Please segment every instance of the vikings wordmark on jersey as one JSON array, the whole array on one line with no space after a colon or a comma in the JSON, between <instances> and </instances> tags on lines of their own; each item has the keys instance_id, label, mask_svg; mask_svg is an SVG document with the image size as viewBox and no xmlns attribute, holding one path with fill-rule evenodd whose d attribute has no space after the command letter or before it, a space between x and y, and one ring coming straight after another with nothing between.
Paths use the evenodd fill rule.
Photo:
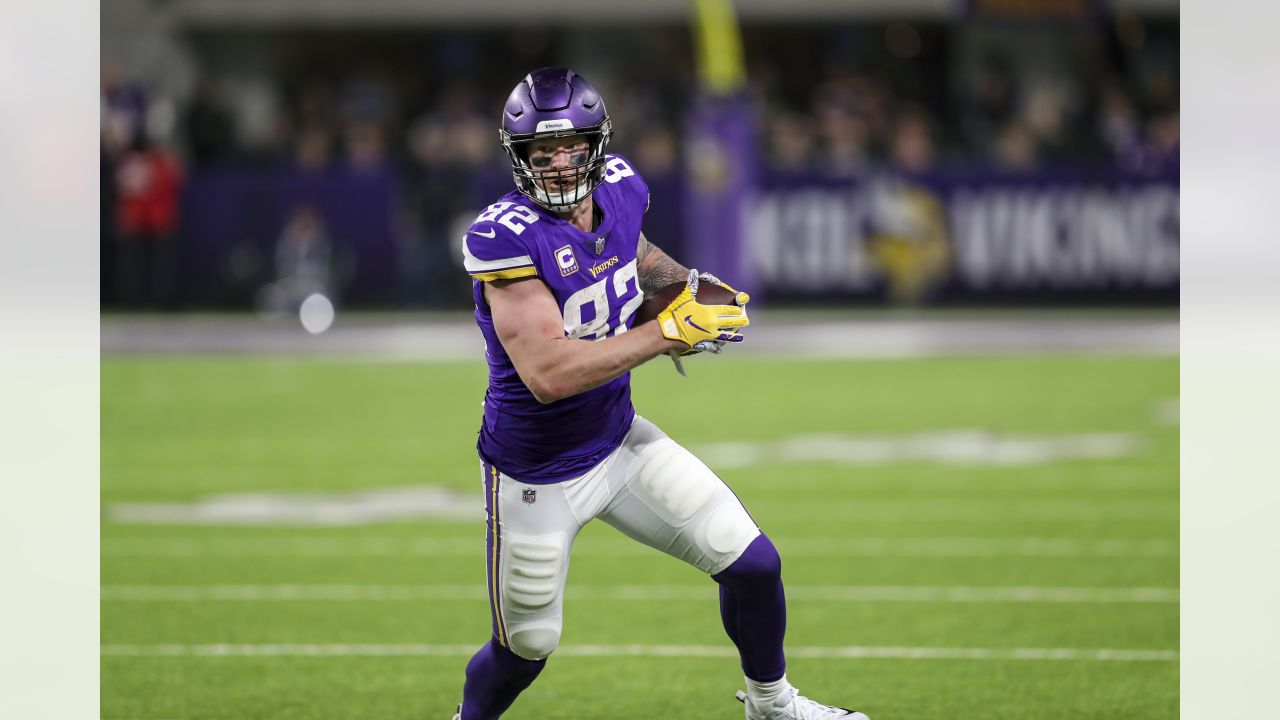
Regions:
<instances>
[{"instance_id":1,"label":"vikings wordmark on jersey","mask_svg":"<svg viewBox=\"0 0 1280 720\"><path fill-rule=\"evenodd\" d=\"M623 156L607 155L603 182L591 197L603 218L593 232L587 234L518 191L509 193L480 213L463 240L464 266L473 279L474 315L486 341L489 383L478 446L481 456L522 482L534 484L554 483L582 475L616 449L629 429L634 416L627 373L599 387L547 405L539 403L519 377L494 328L492 315L483 295L483 282L536 277L547 285L561 309L566 337L596 341L628 331L644 298L638 280L636 255L643 216L648 206L649 189Z\"/></svg>"}]
</instances>

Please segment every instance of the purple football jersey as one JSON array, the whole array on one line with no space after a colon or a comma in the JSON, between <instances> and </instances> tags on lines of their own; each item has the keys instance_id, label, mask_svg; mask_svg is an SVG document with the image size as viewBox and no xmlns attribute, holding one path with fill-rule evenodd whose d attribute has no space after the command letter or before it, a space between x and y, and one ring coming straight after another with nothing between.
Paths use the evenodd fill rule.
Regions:
<instances>
[{"instance_id":1,"label":"purple football jersey","mask_svg":"<svg viewBox=\"0 0 1280 720\"><path fill-rule=\"evenodd\" d=\"M636 257L639 235L649 196L648 187L623 157L608 155L604 181L592 196L603 217L595 231L586 234L515 190L481 212L463 239L464 267L472 277L476 320L484 337L490 376L477 448L482 458L505 474L521 482L543 484L559 482L582 475L619 446L634 418L628 373L594 389L546 405L539 403L518 375L495 331L492 316L483 294L484 281L536 277L547 285L560 307L566 337L595 342L629 330L644 297L639 287Z\"/></svg>"}]
</instances>

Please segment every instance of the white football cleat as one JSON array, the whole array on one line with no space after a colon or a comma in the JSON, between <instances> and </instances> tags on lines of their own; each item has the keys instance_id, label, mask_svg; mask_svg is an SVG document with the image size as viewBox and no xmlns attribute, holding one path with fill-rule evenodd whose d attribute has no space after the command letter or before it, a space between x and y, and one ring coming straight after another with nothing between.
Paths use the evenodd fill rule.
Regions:
<instances>
[{"instance_id":1,"label":"white football cleat","mask_svg":"<svg viewBox=\"0 0 1280 720\"><path fill-rule=\"evenodd\" d=\"M745 720L869 720L868 716L860 712L838 707L823 705L800 695L796 687L791 687L778 697L772 708L760 708L754 705L746 693L741 691L736 692L736 698L745 704Z\"/></svg>"},{"instance_id":2,"label":"white football cleat","mask_svg":"<svg viewBox=\"0 0 1280 720\"><path fill-rule=\"evenodd\" d=\"M453 717L452 720L461 720L461 704L459 704L458 709L456 713Z\"/></svg>"}]
</instances>

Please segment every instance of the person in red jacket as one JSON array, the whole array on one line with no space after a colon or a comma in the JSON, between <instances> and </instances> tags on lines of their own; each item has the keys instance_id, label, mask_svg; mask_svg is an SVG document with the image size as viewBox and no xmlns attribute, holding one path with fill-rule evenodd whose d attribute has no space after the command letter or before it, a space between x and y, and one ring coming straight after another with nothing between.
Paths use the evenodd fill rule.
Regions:
<instances>
[{"instance_id":1,"label":"person in red jacket","mask_svg":"<svg viewBox=\"0 0 1280 720\"><path fill-rule=\"evenodd\" d=\"M116 227L119 240L118 285L122 305L131 309L154 308L165 309L173 307L176 269L176 237L179 224L183 171L177 155L163 144L141 137L117 158L115 175L116 193Z\"/></svg>"}]
</instances>

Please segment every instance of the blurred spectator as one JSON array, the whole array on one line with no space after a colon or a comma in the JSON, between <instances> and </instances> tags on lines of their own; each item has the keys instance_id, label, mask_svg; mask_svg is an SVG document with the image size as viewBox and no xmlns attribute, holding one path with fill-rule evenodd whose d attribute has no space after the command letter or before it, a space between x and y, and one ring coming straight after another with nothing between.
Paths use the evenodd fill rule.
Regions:
<instances>
[{"instance_id":1,"label":"blurred spectator","mask_svg":"<svg viewBox=\"0 0 1280 720\"><path fill-rule=\"evenodd\" d=\"M266 310L276 313L295 313L306 298L313 294L320 294L334 302L334 245L323 218L314 206L302 204L294 208L275 244L275 281L264 289L260 301Z\"/></svg>"},{"instance_id":2,"label":"blurred spectator","mask_svg":"<svg viewBox=\"0 0 1280 720\"><path fill-rule=\"evenodd\" d=\"M772 171L787 174L797 174L805 172L815 164L815 135L813 131L811 119L807 116L791 112L779 112L770 119L768 129L768 151L766 166Z\"/></svg>"},{"instance_id":3,"label":"blurred spectator","mask_svg":"<svg viewBox=\"0 0 1280 720\"><path fill-rule=\"evenodd\" d=\"M1139 122L1131 99L1121 86L1115 83L1108 83L1101 92L1096 123L1098 137L1110 160L1117 162L1130 157L1137 151L1140 140Z\"/></svg>"},{"instance_id":4,"label":"blurred spectator","mask_svg":"<svg viewBox=\"0 0 1280 720\"><path fill-rule=\"evenodd\" d=\"M455 215L463 206L464 189L461 184L467 181L465 169L451 150L448 128L438 117L420 117L409 129L406 207L398 240L401 303L413 307L447 307L450 303L449 291L456 288L457 272L451 260L448 229Z\"/></svg>"},{"instance_id":5,"label":"blurred spectator","mask_svg":"<svg viewBox=\"0 0 1280 720\"><path fill-rule=\"evenodd\" d=\"M1004 53L988 49L981 58L976 73L967 87L962 90L964 97L961 109L960 129L965 143L980 156L996 146L999 137L1004 135L1015 112L1017 87L1010 60Z\"/></svg>"},{"instance_id":6,"label":"blurred spectator","mask_svg":"<svg viewBox=\"0 0 1280 720\"><path fill-rule=\"evenodd\" d=\"M175 305L174 286L176 278L177 240L183 171L177 156L168 144L172 126L172 111L165 101L157 100L150 104L141 132L134 133L128 146L122 149L115 160L116 222L118 249L116 256L117 288L124 307L131 309L170 309ZM120 134L127 133L121 120L114 120L108 136L113 144L121 140Z\"/></svg>"},{"instance_id":7,"label":"blurred spectator","mask_svg":"<svg viewBox=\"0 0 1280 720\"><path fill-rule=\"evenodd\" d=\"M348 77L342 86L339 96L340 111L345 120L377 124L391 122L397 107L392 87L384 71L374 63L370 61L358 72Z\"/></svg>"},{"instance_id":8,"label":"blurred spectator","mask_svg":"<svg viewBox=\"0 0 1280 720\"><path fill-rule=\"evenodd\" d=\"M294 105L294 113L299 122L307 126L334 127L338 121L338 114L332 86L322 78L312 77L304 81Z\"/></svg>"},{"instance_id":9,"label":"blurred spectator","mask_svg":"<svg viewBox=\"0 0 1280 720\"><path fill-rule=\"evenodd\" d=\"M386 146L383 132L379 125L371 121L351 121L345 129L344 141L347 165L356 172L372 172L382 168L386 153Z\"/></svg>"},{"instance_id":10,"label":"blurred spectator","mask_svg":"<svg viewBox=\"0 0 1280 720\"><path fill-rule=\"evenodd\" d=\"M833 100L818 103L815 113L822 150L819 156L818 169L825 174L836 177L847 177L855 175L868 169L871 161L868 145L869 130L866 120L853 109L848 101Z\"/></svg>"},{"instance_id":11,"label":"blurred spectator","mask_svg":"<svg viewBox=\"0 0 1280 720\"><path fill-rule=\"evenodd\" d=\"M629 78L618 84L609 97L609 109L615 132L619 139L639 136L647 126L660 121L664 114L664 108L657 87L643 76Z\"/></svg>"},{"instance_id":12,"label":"blurred spectator","mask_svg":"<svg viewBox=\"0 0 1280 720\"><path fill-rule=\"evenodd\" d=\"M1176 110L1178 106L1178 83L1173 70L1168 61L1157 59L1151 59L1142 63L1142 67L1139 86L1145 112L1150 115L1164 115Z\"/></svg>"},{"instance_id":13,"label":"blurred spectator","mask_svg":"<svg viewBox=\"0 0 1280 720\"><path fill-rule=\"evenodd\" d=\"M114 215L116 208L115 159L104 138L100 152L100 306L106 307L115 305L118 301L116 285L117 264L116 255L118 244Z\"/></svg>"},{"instance_id":14,"label":"blurred spectator","mask_svg":"<svg viewBox=\"0 0 1280 720\"><path fill-rule=\"evenodd\" d=\"M1152 117L1147 123L1144 141L1133 159L1133 169L1147 173L1162 173L1177 170L1179 163L1179 114L1175 112L1166 112Z\"/></svg>"},{"instance_id":15,"label":"blurred spectator","mask_svg":"<svg viewBox=\"0 0 1280 720\"><path fill-rule=\"evenodd\" d=\"M183 117L183 125L192 165L199 167L222 164L233 157L236 130L233 117L222 95L222 91L215 79L207 79L200 83Z\"/></svg>"},{"instance_id":16,"label":"blurred spectator","mask_svg":"<svg viewBox=\"0 0 1280 720\"><path fill-rule=\"evenodd\" d=\"M142 88L128 80L120 63L112 58L105 58L102 62L100 81L101 119L104 132L111 132L113 137L108 140L116 145L116 150L131 143L133 136L143 132L147 107L146 96ZM106 127L109 123L114 125L110 128Z\"/></svg>"},{"instance_id":17,"label":"blurred spectator","mask_svg":"<svg viewBox=\"0 0 1280 720\"><path fill-rule=\"evenodd\" d=\"M313 173L323 171L329 167L332 157L332 141L328 131L325 127L318 125L307 125L298 132L293 146L293 164L295 168L305 173Z\"/></svg>"},{"instance_id":18,"label":"blurred spectator","mask_svg":"<svg viewBox=\"0 0 1280 720\"><path fill-rule=\"evenodd\" d=\"M111 60L104 60L101 91L100 148L100 300L103 305L115 305L119 301L117 252L119 248L116 220L117 205L116 172L119 156L132 145L132 123L128 115L111 104L108 90L118 82L110 70Z\"/></svg>"},{"instance_id":19,"label":"blurred spectator","mask_svg":"<svg viewBox=\"0 0 1280 720\"><path fill-rule=\"evenodd\" d=\"M896 99L884 82L864 74L853 75L850 81L859 99L860 114L867 124L868 136L868 145L874 157L884 158L892 131L891 123Z\"/></svg>"},{"instance_id":20,"label":"blurred spectator","mask_svg":"<svg viewBox=\"0 0 1280 720\"><path fill-rule=\"evenodd\" d=\"M925 173L933 167L935 158L935 146L933 136L932 123L925 110L919 107L912 107L902 111L897 118L891 148L891 161L895 168L910 173Z\"/></svg>"},{"instance_id":21,"label":"blurred spectator","mask_svg":"<svg viewBox=\"0 0 1280 720\"><path fill-rule=\"evenodd\" d=\"M453 81L442 90L437 113L438 120L443 123L449 136L450 153L469 175L502 155L496 136L498 118L481 111L482 104L473 85L462 81ZM505 100L505 91L494 94L500 101Z\"/></svg>"},{"instance_id":22,"label":"blurred spectator","mask_svg":"<svg viewBox=\"0 0 1280 720\"><path fill-rule=\"evenodd\" d=\"M638 170L647 178L659 179L668 177L679 168L679 150L675 134L667 125L659 123L645 123L634 144L635 150L633 159Z\"/></svg>"},{"instance_id":23,"label":"blurred spectator","mask_svg":"<svg viewBox=\"0 0 1280 720\"><path fill-rule=\"evenodd\" d=\"M992 159L996 168L1007 171L1025 171L1035 168L1038 162L1034 135L1017 119L1009 122L1000 130L996 140Z\"/></svg>"},{"instance_id":24,"label":"blurred spectator","mask_svg":"<svg viewBox=\"0 0 1280 720\"><path fill-rule=\"evenodd\" d=\"M1180 141L1180 120L1178 111L1172 111L1155 116L1148 124L1148 143L1153 152L1162 159L1169 159L1178 156Z\"/></svg>"},{"instance_id":25,"label":"blurred spectator","mask_svg":"<svg viewBox=\"0 0 1280 720\"><path fill-rule=\"evenodd\" d=\"M1054 78L1040 78L1028 86L1020 116L1023 126L1030 135L1035 146L1037 156L1047 161L1070 161L1072 152L1072 140L1067 137L1068 109L1066 92L1061 82Z\"/></svg>"},{"instance_id":26,"label":"blurred spectator","mask_svg":"<svg viewBox=\"0 0 1280 720\"><path fill-rule=\"evenodd\" d=\"M499 150L494 122L479 114L473 91L460 83L454 83L443 90L437 103L410 126L407 143L408 157L405 200L407 207L399 240L399 262L402 299L410 304L435 308L454 307L466 301L467 278L455 265L452 228L461 215L473 217L482 209L477 204L476 183L481 170L497 157Z\"/></svg>"}]
</instances>

